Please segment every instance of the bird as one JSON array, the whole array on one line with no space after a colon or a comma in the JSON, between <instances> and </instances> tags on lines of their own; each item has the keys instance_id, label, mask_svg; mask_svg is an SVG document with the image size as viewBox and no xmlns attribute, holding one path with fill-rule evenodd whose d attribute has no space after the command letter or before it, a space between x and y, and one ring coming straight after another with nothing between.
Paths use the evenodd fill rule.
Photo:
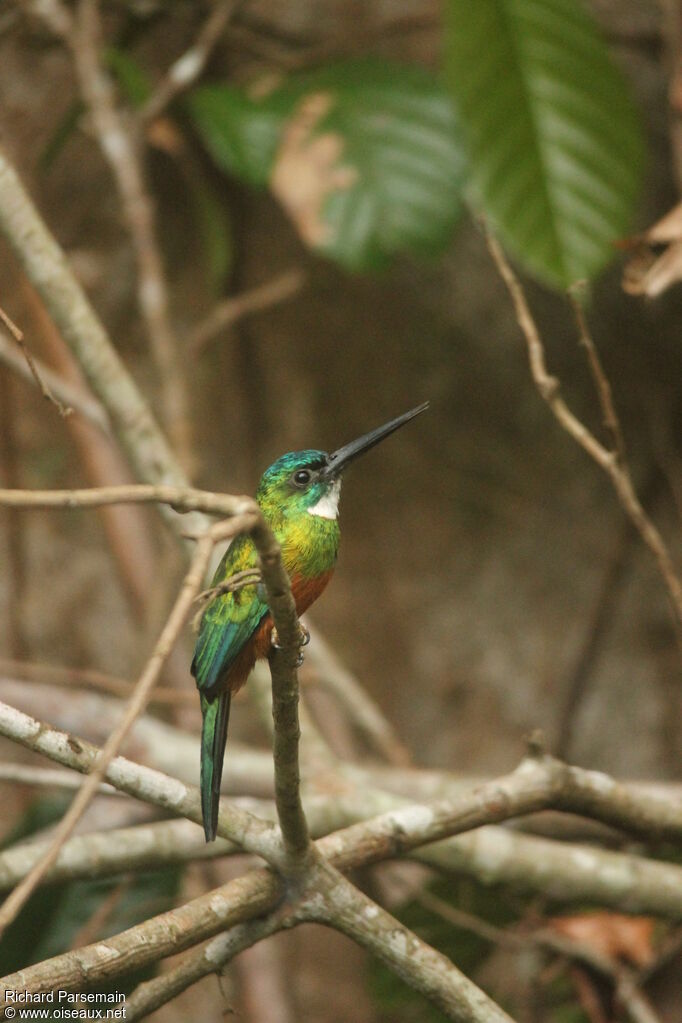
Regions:
<instances>
[{"instance_id":1,"label":"bird","mask_svg":"<svg viewBox=\"0 0 682 1023\"><path fill-rule=\"evenodd\" d=\"M222 771L232 695L244 685L257 659L268 658L277 640L263 587L257 578L258 562L257 550L248 534L242 534L228 547L213 577L208 600L200 621L191 669L200 695L202 718L200 781L203 824L207 843L216 838ZM350 463L425 410L429 403L425 402L331 453L313 449L290 452L277 459L263 474L256 493L256 502L280 545L283 563L290 579L297 615L301 616L322 593L332 576L338 555L340 534L338 516L342 474ZM235 575L241 584L226 588Z\"/></svg>"}]
</instances>

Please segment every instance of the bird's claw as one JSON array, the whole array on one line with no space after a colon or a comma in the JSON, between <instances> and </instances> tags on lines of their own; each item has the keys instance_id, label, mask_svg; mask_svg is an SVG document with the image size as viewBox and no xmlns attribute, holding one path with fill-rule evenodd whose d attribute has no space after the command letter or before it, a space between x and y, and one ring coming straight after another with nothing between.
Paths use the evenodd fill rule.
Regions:
<instances>
[{"instance_id":1,"label":"bird's claw","mask_svg":"<svg viewBox=\"0 0 682 1023\"><path fill-rule=\"evenodd\" d=\"M306 626L299 622L300 647L302 648L308 645L310 641L310 633ZM274 649L279 650L283 649L283 645L279 642L279 638L276 627L273 626L271 637L271 644ZM303 653L299 651L296 663L297 668L303 663L304 659Z\"/></svg>"}]
</instances>

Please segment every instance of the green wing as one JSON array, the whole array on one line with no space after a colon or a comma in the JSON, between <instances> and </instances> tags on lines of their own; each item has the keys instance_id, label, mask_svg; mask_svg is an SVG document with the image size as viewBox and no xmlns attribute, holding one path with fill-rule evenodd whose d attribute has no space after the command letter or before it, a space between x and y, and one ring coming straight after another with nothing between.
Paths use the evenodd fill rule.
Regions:
<instances>
[{"instance_id":1,"label":"green wing","mask_svg":"<svg viewBox=\"0 0 682 1023\"><path fill-rule=\"evenodd\" d=\"M237 591L219 595L209 603L203 615L195 648L191 669L200 692L209 699L213 699L220 690L222 680L237 656L256 630L264 616L268 613L268 605L258 597L258 588L255 583ZM212 585L216 586L237 573L257 566L257 554L250 537L240 536L227 550L214 576Z\"/></svg>"},{"instance_id":2,"label":"green wing","mask_svg":"<svg viewBox=\"0 0 682 1023\"><path fill-rule=\"evenodd\" d=\"M251 637L268 610L267 604L259 599L257 585L251 585L231 593L220 594L209 603L202 618L191 668L201 694L201 708L203 717L200 779L202 810L206 840L211 841L216 837L223 761L228 727L231 695L229 688L223 686L225 675L241 650ZM257 554L249 537L241 536L228 549L215 574L212 585L216 586L237 573L257 566Z\"/></svg>"}]
</instances>

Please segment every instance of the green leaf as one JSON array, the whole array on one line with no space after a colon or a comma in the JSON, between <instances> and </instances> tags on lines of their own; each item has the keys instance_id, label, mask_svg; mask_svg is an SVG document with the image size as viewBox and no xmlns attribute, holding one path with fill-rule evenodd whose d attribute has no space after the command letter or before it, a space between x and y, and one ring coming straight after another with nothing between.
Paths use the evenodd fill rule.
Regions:
<instances>
[{"instance_id":1,"label":"green leaf","mask_svg":"<svg viewBox=\"0 0 682 1023\"><path fill-rule=\"evenodd\" d=\"M255 185L268 183L287 210L304 241L313 248L353 270L382 266L398 252L434 253L448 244L459 214L464 162L453 106L445 90L429 73L417 68L370 60L339 63L290 79L266 96L254 99L228 86L197 89L189 102L194 121L218 165Z\"/></svg>"},{"instance_id":2,"label":"green leaf","mask_svg":"<svg viewBox=\"0 0 682 1023\"><path fill-rule=\"evenodd\" d=\"M640 182L643 146L637 117L622 77L611 61L597 30L578 0L447 0L446 69L470 155L469 177L473 202L481 208L493 229L537 276L561 287L595 274L613 255L613 242L628 231Z\"/></svg>"},{"instance_id":3,"label":"green leaf","mask_svg":"<svg viewBox=\"0 0 682 1023\"><path fill-rule=\"evenodd\" d=\"M187 97L187 106L194 124L208 150L219 167L252 185L266 186L285 119L284 114L269 100L256 100L237 88L226 86L207 86L196 89Z\"/></svg>"}]
</instances>

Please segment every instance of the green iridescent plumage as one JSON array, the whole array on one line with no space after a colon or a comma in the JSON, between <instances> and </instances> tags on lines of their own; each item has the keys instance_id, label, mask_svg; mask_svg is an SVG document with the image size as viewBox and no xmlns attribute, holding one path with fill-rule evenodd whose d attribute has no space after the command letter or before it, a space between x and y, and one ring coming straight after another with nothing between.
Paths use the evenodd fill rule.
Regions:
<instances>
[{"instance_id":1,"label":"green iridescent plumage","mask_svg":"<svg viewBox=\"0 0 682 1023\"><path fill-rule=\"evenodd\" d=\"M250 585L238 590L219 595L210 602L203 614L193 659L192 669L199 691L212 698L223 676L268 611L267 604L259 598L257 585ZM212 587L216 587L238 573L257 566L257 553L249 537L244 535L237 538L226 552L213 577Z\"/></svg>"},{"instance_id":2,"label":"green iridescent plumage","mask_svg":"<svg viewBox=\"0 0 682 1023\"><path fill-rule=\"evenodd\" d=\"M283 564L290 578L298 615L304 612L323 590L336 563L339 543L338 510L342 471L351 461L426 408L426 403L331 454L316 450L293 452L280 457L263 475L255 498L281 546ZM244 682L257 658L269 655L272 624L262 585L251 583L238 590L220 593L209 602L202 617L191 669L200 692L202 713L201 784L202 808L206 838L210 842L216 835L220 787L231 696ZM241 536L229 547L214 576L212 586L216 587L238 573L257 567L257 553L249 536Z\"/></svg>"},{"instance_id":3,"label":"green iridescent plumage","mask_svg":"<svg viewBox=\"0 0 682 1023\"><path fill-rule=\"evenodd\" d=\"M203 614L192 663L192 671L201 695L202 717L201 787L203 812L207 839L215 837L222 765L229 718L231 690L229 675L237 659L269 613L261 586L254 583L236 591L220 594L209 603ZM338 552L339 530L337 520L309 513L338 483L313 482L304 489L292 484L292 475L310 467L320 467L328 456L323 452L311 450L286 454L266 471L259 486L257 500L281 547L284 565L292 580L296 597L296 580L313 580L333 570ZM249 536L239 536L227 550L212 580L212 586L216 587L238 573L257 566L257 553ZM231 683L235 689L245 680L238 675Z\"/></svg>"}]
</instances>

